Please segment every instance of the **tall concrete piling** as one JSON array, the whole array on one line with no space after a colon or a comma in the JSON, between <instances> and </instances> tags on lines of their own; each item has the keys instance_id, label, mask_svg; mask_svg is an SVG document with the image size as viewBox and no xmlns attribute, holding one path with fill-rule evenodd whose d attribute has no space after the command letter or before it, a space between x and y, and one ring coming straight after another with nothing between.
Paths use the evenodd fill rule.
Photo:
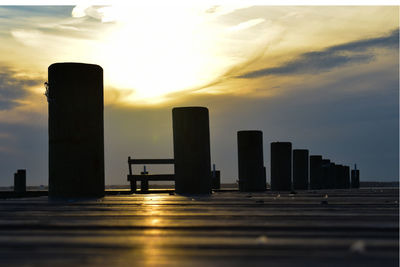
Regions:
<instances>
[{"instance_id":1,"label":"tall concrete piling","mask_svg":"<svg viewBox=\"0 0 400 267\"><path fill-rule=\"evenodd\" d=\"M266 191L266 178L264 166L263 153L263 138L262 131L254 130L249 131L238 131L237 134L238 156L238 160L239 190L244 192L249 191Z\"/></svg>"},{"instance_id":2,"label":"tall concrete piling","mask_svg":"<svg viewBox=\"0 0 400 267\"><path fill-rule=\"evenodd\" d=\"M324 189L328 189L329 187L329 176L330 164L330 160L328 159L322 159L322 163L321 168L322 166L322 172L321 187Z\"/></svg>"},{"instance_id":3,"label":"tall concrete piling","mask_svg":"<svg viewBox=\"0 0 400 267\"><path fill-rule=\"evenodd\" d=\"M26 170L24 169L20 169L15 173L14 174L14 192L19 193L25 193L26 191Z\"/></svg>"},{"instance_id":4,"label":"tall concrete piling","mask_svg":"<svg viewBox=\"0 0 400 267\"><path fill-rule=\"evenodd\" d=\"M292 146L291 142L272 142L271 145L271 191L287 191L291 190L291 175L292 161L291 163L292 157Z\"/></svg>"},{"instance_id":5,"label":"tall concrete piling","mask_svg":"<svg viewBox=\"0 0 400 267\"><path fill-rule=\"evenodd\" d=\"M174 157L175 167L175 192L179 194L211 194L211 172L210 147L209 116L208 109L204 107L177 107L172 109L173 129Z\"/></svg>"},{"instance_id":6,"label":"tall concrete piling","mask_svg":"<svg viewBox=\"0 0 400 267\"><path fill-rule=\"evenodd\" d=\"M351 188L350 175L350 167L348 166L344 166L344 185L346 189Z\"/></svg>"},{"instance_id":7,"label":"tall concrete piling","mask_svg":"<svg viewBox=\"0 0 400 267\"><path fill-rule=\"evenodd\" d=\"M103 114L103 69L97 65L78 63L57 63L49 66L48 71L48 86L46 92L48 103L49 167L49 196L53 198L64 197L104 197L104 137Z\"/></svg>"},{"instance_id":8,"label":"tall concrete piling","mask_svg":"<svg viewBox=\"0 0 400 267\"><path fill-rule=\"evenodd\" d=\"M356 164L353 170L351 170L351 188L360 188L359 169L358 171Z\"/></svg>"},{"instance_id":9,"label":"tall concrete piling","mask_svg":"<svg viewBox=\"0 0 400 267\"><path fill-rule=\"evenodd\" d=\"M322 156L318 155L311 155L310 158L310 189L322 189Z\"/></svg>"},{"instance_id":10,"label":"tall concrete piling","mask_svg":"<svg viewBox=\"0 0 400 267\"><path fill-rule=\"evenodd\" d=\"M308 184L309 176L308 178L309 172L309 151L306 149L294 149L293 152L293 189L298 190L307 190L308 188L309 182Z\"/></svg>"}]
</instances>

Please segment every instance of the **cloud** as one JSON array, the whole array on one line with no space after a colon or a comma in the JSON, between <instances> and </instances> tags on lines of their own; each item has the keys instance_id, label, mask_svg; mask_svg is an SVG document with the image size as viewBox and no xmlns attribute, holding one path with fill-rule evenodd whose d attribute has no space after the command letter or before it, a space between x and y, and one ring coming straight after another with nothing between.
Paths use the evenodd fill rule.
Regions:
<instances>
[{"instance_id":1,"label":"cloud","mask_svg":"<svg viewBox=\"0 0 400 267\"><path fill-rule=\"evenodd\" d=\"M16 72L6 67L1 67L0 70L0 110L7 110L19 105L18 100L26 96L27 94L27 87L33 86L41 83L37 80L36 80L25 77L18 76Z\"/></svg>"},{"instance_id":2,"label":"cloud","mask_svg":"<svg viewBox=\"0 0 400 267\"><path fill-rule=\"evenodd\" d=\"M324 50L304 53L295 59L277 67L259 69L259 70L249 72L237 77L248 79L271 75L290 75L310 73L317 73L329 71L331 69L345 65L357 63L368 62L374 59L374 55L371 53L367 53L368 50L375 48L397 49L399 44L399 30L397 29L387 36L365 39L329 47Z\"/></svg>"},{"instance_id":3,"label":"cloud","mask_svg":"<svg viewBox=\"0 0 400 267\"><path fill-rule=\"evenodd\" d=\"M112 7L106 6L99 6L95 7L90 5L78 5L73 8L73 9L71 13L72 17L77 18L85 17L89 17L93 18L102 22L113 22L117 20L117 15Z\"/></svg>"},{"instance_id":4,"label":"cloud","mask_svg":"<svg viewBox=\"0 0 400 267\"><path fill-rule=\"evenodd\" d=\"M243 22L242 22L236 25L229 28L228 27L228 31L238 31L250 28L261 23L265 21L265 19L259 18L255 19L253 19Z\"/></svg>"}]
</instances>

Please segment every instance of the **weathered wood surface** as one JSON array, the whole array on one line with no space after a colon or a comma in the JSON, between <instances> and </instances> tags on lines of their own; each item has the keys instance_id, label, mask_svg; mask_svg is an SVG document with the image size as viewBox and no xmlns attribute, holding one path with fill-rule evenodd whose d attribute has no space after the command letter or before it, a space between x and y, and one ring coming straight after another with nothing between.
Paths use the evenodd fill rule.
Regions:
<instances>
[{"instance_id":1,"label":"weathered wood surface","mask_svg":"<svg viewBox=\"0 0 400 267\"><path fill-rule=\"evenodd\" d=\"M399 254L399 210L397 189L360 190L302 191L295 195L268 193L219 192L207 197L161 194L108 196L98 200L49 201L47 197L8 199L0 200L0 266L230 266L398 266Z\"/></svg>"}]
</instances>

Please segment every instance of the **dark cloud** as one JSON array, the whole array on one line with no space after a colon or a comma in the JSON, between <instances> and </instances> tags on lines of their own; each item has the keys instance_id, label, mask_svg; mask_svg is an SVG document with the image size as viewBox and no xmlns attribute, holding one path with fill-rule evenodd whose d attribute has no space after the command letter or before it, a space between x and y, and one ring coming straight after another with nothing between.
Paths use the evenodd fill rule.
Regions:
<instances>
[{"instance_id":1,"label":"dark cloud","mask_svg":"<svg viewBox=\"0 0 400 267\"><path fill-rule=\"evenodd\" d=\"M17 100L27 95L26 87L32 86L41 83L41 81L36 80L25 77L18 77L16 72L6 67L0 67L0 110L4 110L12 108L18 104Z\"/></svg>"},{"instance_id":2,"label":"dark cloud","mask_svg":"<svg viewBox=\"0 0 400 267\"><path fill-rule=\"evenodd\" d=\"M256 78L271 75L285 75L311 73L318 73L328 71L333 68L349 64L356 63L368 62L374 59L373 52L367 53L370 49L377 48L386 48L397 49L399 45L399 30L395 29L390 35L381 37L360 40L339 45L333 46L321 51L316 51L304 53L297 58L278 67L266 68L246 73L242 75L238 76L238 78Z\"/></svg>"}]
</instances>

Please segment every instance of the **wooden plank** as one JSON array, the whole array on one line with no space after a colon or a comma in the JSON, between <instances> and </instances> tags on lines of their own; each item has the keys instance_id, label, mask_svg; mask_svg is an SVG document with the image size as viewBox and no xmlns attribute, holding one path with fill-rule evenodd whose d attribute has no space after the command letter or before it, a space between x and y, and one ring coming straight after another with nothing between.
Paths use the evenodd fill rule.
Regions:
<instances>
[{"instance_id":1,"label":"wooden plank","mask_svg":"<svg viewBox=\"0 0 400 267\"><path fill-rule=\"evenodd\" d=\"M0 266L7 266L206 266L353 266L398 266L399 254L399 218L398 189L363 189L359 190L324 190L300 191L296 194L269 192L252 193L236 192L217 192L207 196L184 196L172 194L149 194L113 195L98 199L75 199L63 201L49 201L46 196L32 198L0 199ZM328 204L321 204L324 199Z\"/></svg>"},{"instance_id":2,"label":"wooden plank","mask_svg":"<svg viewBox=\"0 0 400 267\"><path fill-rule=\"evenodd\" d=\"M128 163L131 164L174 164L174 159L128 159Z\"/></svg>"}]
</instances>

